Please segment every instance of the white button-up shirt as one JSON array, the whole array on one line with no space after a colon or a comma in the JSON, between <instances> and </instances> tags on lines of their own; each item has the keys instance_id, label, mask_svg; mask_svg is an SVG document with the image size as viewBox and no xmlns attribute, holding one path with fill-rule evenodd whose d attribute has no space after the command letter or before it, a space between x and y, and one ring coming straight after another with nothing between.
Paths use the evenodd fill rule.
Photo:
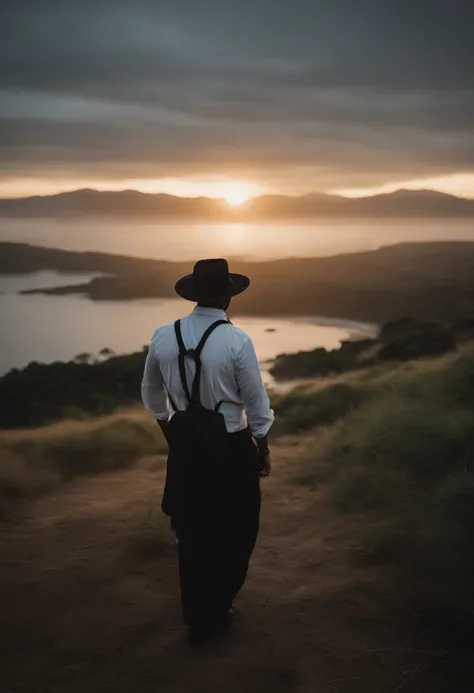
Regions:
<instances>
[{"instance_id":1,"label":"white button-up shirt","mask_svg":"<svg viewBox=\"0 0 474 693\"><path fill-rule=\"evenodd\" d=\"M201 353L202 365L200 395L202 406L212 409L222 400L220 411L224 416L228 432L237 432L249 425L254 437L263 437L268 433L273 421L273 412L261 376L254 346L250 337L240 329L230 324L218 326L208 339ZM146 361L142 384L142 399L147 410L157 419L163 420L174 414L170 407L167 392L169 392L178 410L186 410L187 403L180 377L178 362L179 351L173 322L158 328L153 335ZM195 349L207 327L217 320L227 318L225 312L219 309L197 306L192 313L181 320L181 329L184 343L187 349ZM190 391L195 371L195 364L193 358L185 358L188 387Z\"/></svg>"}]
</instances>

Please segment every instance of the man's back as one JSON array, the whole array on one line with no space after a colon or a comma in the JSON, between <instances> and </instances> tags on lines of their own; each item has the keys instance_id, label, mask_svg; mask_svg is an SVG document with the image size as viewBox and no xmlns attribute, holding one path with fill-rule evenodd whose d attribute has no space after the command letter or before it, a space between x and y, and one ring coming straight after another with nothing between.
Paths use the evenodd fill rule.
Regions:
<instances>
[{"instance_id":1,"label":"man's back","mask_svg":"<svg viewBox=\"0 0 474 693\"><path fill-rule=\"evenodd\" d=\"M263 386L253 343L247 334L231 324L219 326L208 339L201 355L202 368L200 393L202 405L212 410L222 400L220 409L225 419L227 430L232 433L244 429L248 422L254 435L259 436L265 435L273 420L268 398ZM143 399L148 410L157 418L164 418L167 406L165 389L170 393L179 411L187 408L187 402L181 382L178 364L179 350L173 323L158 328L153 336L142 385ZM192 313L181 320L181 329L184 343L187 349L195 348L206 330L213 322L227 318L223 310L197 306ZM190 390L195 372L195 364L192 358L185 358L187 380Z\"/></svg>"},{"instance_id":2,"label":"man's back","mask_svg":"<svg viewBox=\"0 0 474 693\"><path fill-rule=\"evenodd\" d=\"M259 478L270 473L271 465L267 434L274 418L263 383L253 343L245 333L227 322L225 311L233 298L248 288L251 280L244 275L230 272L227 261L221 258L198 261L191 274L185 275L174 286L180 297L198 304L192 313L182 319L177 335L173 324L163 326L154 333L146 361L142 387L144 405L157 420L169 444L166 480L162 508L179 535L179 569L183 618L189 629L190 645L198 645L230 623L230 611L234 600L244 583L258 532L261 499ZM208 337L203 347L192 354L187 351L197 348L203 337ZM193 392L193 384L196 367L200 373ZM208 328L214 323L219 323L211 333Z\"/></svg>"}]
</instances>

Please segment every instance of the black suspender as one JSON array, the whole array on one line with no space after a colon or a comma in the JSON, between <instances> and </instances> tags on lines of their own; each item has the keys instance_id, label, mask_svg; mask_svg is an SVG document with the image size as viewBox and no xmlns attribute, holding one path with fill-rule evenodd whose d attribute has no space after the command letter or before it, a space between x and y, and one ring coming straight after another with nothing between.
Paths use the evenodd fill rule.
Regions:
<instances>
[{"instance_id":1,"label":"black suspender","mask_svg":"<svg viewBox=\"0 0 474 693\"><path fill-rule=\"evenodd\" d=\"M208 339L214 330L219 326L223 324L229 324L229 320L220 319L211 324L206 330L195 349L186 349L182 336L180 322L182 321L178 320L174 323L175 332L179 348L179 355L178 359L180 376L182 385L188 404L192 403L200 403L200 382L202 366L200 357L203 349ZM190 393L186 377L185 361L185 357L192 357L196 365L196 370ZM177 410L170 395L169 397L171 405L176 412ZM222 404L219 403L216 409Z\"/></svg>"},{"instance_id":2,"label":"black suspender","mask_svg":"<svg viewBox=\"0 0 474 693\"><path fill-rule=\"evenodd\" d=\"M189 389L186 378L185 362L184 360L186 355L192 355L192 349L190 354L184 344L182 336L180 324L180 320L177 320L174 324L175 333L178 342L179 350L179 355L178 359L179 365L179 369L181 381L187 401L190 403L191 397Z\"/></svg>"}]
</instances>

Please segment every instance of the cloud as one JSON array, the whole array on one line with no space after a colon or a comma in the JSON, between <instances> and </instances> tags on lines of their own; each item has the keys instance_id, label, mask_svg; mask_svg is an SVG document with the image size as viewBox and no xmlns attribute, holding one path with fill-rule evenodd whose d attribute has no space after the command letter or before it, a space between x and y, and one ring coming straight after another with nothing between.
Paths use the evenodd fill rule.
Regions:
<instances>
[{"instance_id":1,"label":"cloud","mask_svg":"<svg viewBox=\"0 0 474 693\"><path fill-rule=\"evenodd\" d=\"M24 175L34 170L68 170L82 177L102 171L113 177L139 177L169 175L245 174L284 187L366 186L398 179L474 170L474 43L471 39L474 11L471 0L306 0L201 0L148 0L122 1L24 0L2 9L0 38L0 167L2 175Z\"/></svg>"}]
</instances>

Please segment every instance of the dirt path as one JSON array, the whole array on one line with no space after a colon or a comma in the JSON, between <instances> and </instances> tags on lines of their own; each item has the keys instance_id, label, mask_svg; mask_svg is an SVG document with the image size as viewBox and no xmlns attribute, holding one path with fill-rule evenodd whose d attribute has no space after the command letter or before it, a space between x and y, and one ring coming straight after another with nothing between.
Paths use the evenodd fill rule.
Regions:
<instances>
[{"instance_id":1,"label":"dirt path","mask_svg":"<svg viewBox=\"0 0 474 693\"><path fill-rule=\"evenodd\" d=\"M196 652L188 650L180 618L176 570L176 555L172 545L154 554L149 525L161 523L158 511L163 473L163 461L145 460L136 468L124 472L79 480L73 485L27 506L20 517L0 528L1 575L0 580L0 690L4 693L147 693L152 692L181 693L276 693L294 691L309 693L379 693L464 692L472 689L446 683L436 655L421 652L380 620L380 614L364 592L363 580L355 583L341 547L337 527L308 506L310 490L291 486L284 479L289 463L301 454L302 447L290 440L274 453L274 477L265 481L262 529L247 585L238 600L239 618L231 635L221 643Z\"/></svg>"}]
</instances>

